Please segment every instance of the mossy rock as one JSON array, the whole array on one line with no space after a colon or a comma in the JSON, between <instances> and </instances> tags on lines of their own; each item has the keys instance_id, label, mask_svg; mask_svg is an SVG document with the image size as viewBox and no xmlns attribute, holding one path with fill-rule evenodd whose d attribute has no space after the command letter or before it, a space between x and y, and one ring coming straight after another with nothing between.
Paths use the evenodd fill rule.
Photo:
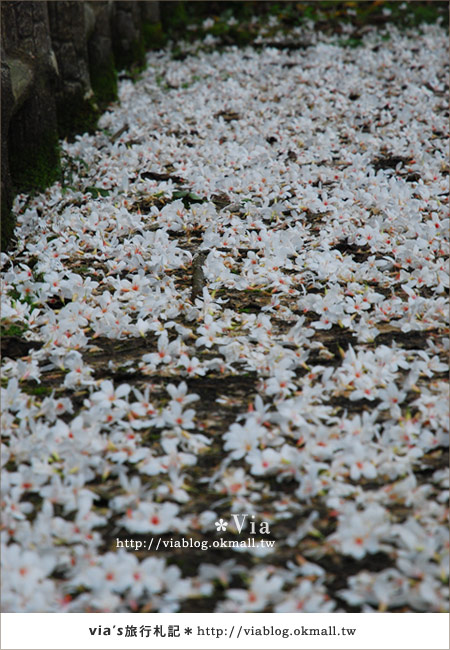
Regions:
<instances>
[{"instance_id":1,"label":"mossy rock","mask_svg":"<svg viewBox=\"0 0 450 650\"><path fill-rule=\"evenodd\" d=\"M111 55L108 65L103 67L100 69L91 68L90 75L91 84L95 97L95 98L100 110L105 108L108 104L117 98L118 85L117 84L117 74L113 57Z\"/></svg>"},{"instance_id":2,"label":"mossy rock","mask_svg":"<svg viewBox=\"0 0 450 650\"><path fill-rule=\"evenodd\" d=\"M16 223L15 218L11 210L9 203L3 195L2 192L1 205L1 250L4 251L7 249L12 239Z\"/></svg>"},{"instance_id":3,"label":"mossy rock","mask_svg":"<svg viewBox=\"0 0 450 650\"><path fill-rule=\"evenodd\" d=\"M124 48L116 49L115 54L116 70L128 69L138 67L143 67L145 63L146 48L143 37L134 39L126 49Z\"/></svg>"},{"instance_id":4,"label":"mossy rock","mask_svg":"<svg viewBox=\"0 0 450 650\"><path fill-rule=\"evenodd\" d=\"M160 2L160 7L163 29L167 31L175 30L176 31L183 29L188 22L190 22L190 18L187 9L186 5L190 5L187 8L191 10L191 6L198 3L187 3L181 0L182 1L166 2Z\"/></svg>"},{"instance_id":5,"label":"mossy rock","mask_svg":"<svg viewBox=\"0 0 450 650\"><path fill-rule=\"evenodd\" d=\"M30 144L30 146L25 156L23 151L18 152L11 147L9 153L10 170L13 185L16 192L31 192L43 190L60 177L60 153L58 137L56 132L51 131L46 133L42 133L39 139Z\"/></svg>"},{"instance_id":6,"label":"mossy rock","mask_svg":"<svg viewBox=\"0 0 450 650\"><path fill-rule=\"evenodd\" d=\"M167 39L163 31L161 22L155 23L145 22L142 27L142 32L144 40L145 47L148 49L158 49L162 48L165 44Z\"/></svg>"},{"instance_id":7,"label":"mossy rock","mask_svg":"<svg viewBox=\"0 0 450 650\"><path fill-rule=\"evenodd\" d=\"M101 114L99 108L94 99L94 97L86 98L78 96L68 96L57 106L57 112L58 130L60 138L67 138L72 139L76 134L91 133L95 131L98 120Z\"/></svg>"}]
</instances>

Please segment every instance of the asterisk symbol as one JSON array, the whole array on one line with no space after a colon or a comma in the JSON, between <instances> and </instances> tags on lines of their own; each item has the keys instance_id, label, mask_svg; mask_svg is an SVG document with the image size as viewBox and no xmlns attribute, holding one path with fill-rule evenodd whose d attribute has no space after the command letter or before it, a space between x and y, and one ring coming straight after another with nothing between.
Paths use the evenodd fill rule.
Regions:
<instances>
[{"instance_id":1,"label":"asterisk symbol","mask_svg":"<svg viewBox=\"0 0 450 650\"><path fill-rule=\"evenodd\" d=\"M228 522L225 521L221 518L220 517L219 521L215 522L215 526L217 527L217 532L224 531L226 531L227 525L228 527Z\"/></svg>"},{"instance_id":2,"label":"asterisk symbol","mask_svg":"<svg viewBox=\"0 0 450 650\"><path fill-rule=\"evenodd\" d=\"M184 631L186 635L190 635L192 632L192 628L188 627L186 627Z\"/></svg>"}]
</instances>

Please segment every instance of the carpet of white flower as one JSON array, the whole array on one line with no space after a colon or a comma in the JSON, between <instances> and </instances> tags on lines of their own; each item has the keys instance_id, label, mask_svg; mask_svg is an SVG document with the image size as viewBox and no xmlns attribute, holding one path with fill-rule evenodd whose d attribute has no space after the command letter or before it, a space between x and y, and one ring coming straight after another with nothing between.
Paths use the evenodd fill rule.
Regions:
<instances>
[{"instance_id":1,"label":"carpet of white flower","mask_svg":"<svg viewBox=\"0 0 450 650\"><path fill-rule=\"evenodd\" d=\"M119 102L101 117L98 133L62 143L66 178L38 196L16 198L18 247L2 256L2 326L19 328L25 350L4 355L2 370L2 512L3 608L10 612L176 611L261 612L397 611L444 612L448 605L447 440L448 407L447 346L448 161L447 34L437 25L403 33L390 26L390 40L369 29L358 49L339 46L333 37L294 29L291 38L311 41L299 49L263 45L217 48L212 37L184 47L184 56L172 57L170 48L148 54L148 66L137 82L122 78ZM232 515L247 513L257 522L255 539L275 539L274 548L116 548L116 540L236 540L252 537L249 525L240 533L231 525ZM226 532L217 533L215 521L231 522ZM260 522L269 522L270 535L258 535ZM192 288L193 268L200 286Z\"/></svg>"}]
</instances>

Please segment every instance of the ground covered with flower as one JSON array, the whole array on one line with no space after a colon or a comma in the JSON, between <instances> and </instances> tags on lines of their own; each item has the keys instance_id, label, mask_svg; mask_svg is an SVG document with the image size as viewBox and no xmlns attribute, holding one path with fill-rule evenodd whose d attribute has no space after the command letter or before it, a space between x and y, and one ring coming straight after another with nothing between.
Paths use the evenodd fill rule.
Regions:
<instances>
[{"instance_id":1,"label":"ground covered with flower","mask_svg":"<svg viewBox=\"0 0 450 650\"><path fill-rule=\"evenodd\" d=\"M250 47L222 46L213 35L148 54L148 66L137 81L122 78L119 102L101 117L98 132L64 144L65 177L42 195L15 199L17 248L2 255L2 517L3 608L9 612L178 611L221 612L446 611L448 600L448 387L447 372L448 138L447 33L437 24L399 32L394 26L365 30L360 47L343 46L341 38L301 27L291 29L288 43L273 18ZM212 548L214 540L248 540L275 539L275 546ZM178 548L168 543L184 538L205 547ZM117 548L117 540L142 541L147 547ZM271 534L260 534L260 523L267 522ZM239 534L233 514L246 524Z\"/></svg>"}]
</instances>

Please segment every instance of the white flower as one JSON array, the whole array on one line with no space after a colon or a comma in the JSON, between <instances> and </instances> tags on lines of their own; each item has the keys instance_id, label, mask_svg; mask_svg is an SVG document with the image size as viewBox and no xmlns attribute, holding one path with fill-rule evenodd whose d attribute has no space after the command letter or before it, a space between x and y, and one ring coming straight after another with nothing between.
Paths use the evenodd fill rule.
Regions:
<instances>
[{"instance_id":1,"label":"white flower","mask_svg":"<svg viewBox=\"0 0 450 650\"><path fill-rule=\"evenodd\" d=\"M367 553L375 553L385 548L380 541L387 536L389 529L389 523L388 512L378 504L372 503L364 510L358 511L353 503L349 502L345 506L342 511L338 516L338 527L337 532L332 535L330 539L337 544L342 553L360 559L364 557Z\"/></svg>"},{"instance_id":2,"label":"white flower","mask_svg":"<svg viewBox=\"0 0 450 650\"><path fill-rule=\"evenodd\" d=\"M206 314L203 326L198 327L197 331L201 336L198 337L196 341L196 346L204 346L208 348L212 348L212 345L220 341L220 338L218 336L222 331L222 327L220 322L214 320L211 314Z\"/></svg>"},{"instance_id":3,"label":"white flower","mask_svg":"<svg viewBox=\"0 0 450 650\"><path fill-rule=\"evenodd\" d=\"M352 481L358 481L362 477L369 479L375 479L377 475L377 453L373 444L363 444L360 440L348 439L347 443L344 447L342 455L335 458L335 462L339 463L343 462L350 470L350 477Z\"/></svg>"},{"instance_id":4,"label":"white flower","mask_svg":"<svg viewBox=\"0 0 450 650\"><path fill-rule=\"evenodd\" d=\"M267 448L263 450L257 449L252 449L245 457L246 461L251 465L250 472L255 475L259 475L268 474L274 471L279 467L280 461L280 453L271 448Z\"/></svg>"},{"instance_id":5,"label":"white flower","mask_svg":"<svg viewBox=\"0 0 450 650\"><path fill-rule=\"evenodd\" d=\"M268 604L279 597L284 581L280 576L272 575L269 568L262 568L255 571L252 577L248 590L242 589L228 589L226 593L230 607L228 611L255 612L261 612ZM225 601L225 608L228 602Z\"/></svg>"},{"instance_id":6,"label":"white flower","mask_svg":"<svg viewBox=\"0 0 450 650\"><path fill-rule=\"evenodd\" d=\"M248 421L244 426L236 423L232 424L230 428L223 436L225 443L224 447L225 451L231 451L230 458L237 460L244 456L253 449L256 449L266 432L264 428L254 422L250 422Z\"/></svg>"},{"instance_id":7,"label":"white flower","mask_svg":"<svg viewBox=\"0 0 450 650\"><path fill-rule=\"evenodd\" d=\"M233 470L225 470L221 478L220 483L223 492L230 494L243 495L247 494L249 490L250 477L247 476L243 468L236 468Z\"/></svg>"},{"instance_id":8,"label":"white flower","mask_svg":"<svg viewBox=\"0 0 450 650\"><path fill-rule=\"evenodd\" d=\"M170 395L172 399L178 403L183 406L188 404L199 399L198 395L194 393L189 395L187 393L188 388L186 382L182 381L177 388L174 384L168 383L166 390Z\"/></svg>"},{"instance_id":9,"label":"white flower","mask_svg":"<svg viewBox=\"0 0 450 650\"><path fill-rule=\"evenodd\" d=\"M335 603L328 595L324 587L321 582L317 583L311 581L307 579L302 579L298 587L288 591L283 597L281 604L277 605L274 611L278 613L308 613L329 612L334 610Z\"/></svg>"},{"instance_id":10,"label":"white flower","mask_svg":"<svg viewBox=\"0 0 450 650\"><path fill-rule=\"evenodd\" d=\"M128 396L131 387L127 384L122 384L115 390L113 383L109 380L103 380L100 385L100 390L92 393L90 398L93 403L101 407L104 407L109 410L114 406L120 408L128 408L128 402L121 398Z\"/></svg>"},{"instance_id":11,"label":"white flower","mask_svg":"<svg viewBox=\"0 0 450 650\"><path fill-rule=\"evenodd\" d=\"M3 604L6 611L20 611L24 612L47 611L56 611L56 596L54 583L48 579L56 564L56 557L49 554L39 555L36 551L23 549L18 543L9 545L2 545L2 587L4 600ZM37 604L40 598L41 605Z\"/></svg>"},{"instance_id":12,"label":"white flower","mask_svg":"<svg viewBox=\"0 0 450 650\"><path fill-rule=\"evenodd\" d=\"M202 376L207 372L202 363L197 357L190 357L186 354L181 354L179 362L180 366L184 367L186 372L188 376L194 376L198 375Z\"/></svg>"},{"instance_id":13,"label":"white flower","mask_svg":"<svg viewBox=\"0 0 450 650\"><path fill-rule=\"evenodd\" d=\"M141 501L137 507L130 512L121 520L121 524L130 532L141 533L162 533L177 530L180 523L180 521L176 516L179 510L178 506L169 502L165 502L161 504L149 501Z\"/></svg>"},{"instance_id":14,"label":"white flower","mask_svg":"<svg viewBox=\"0 0 450 650\"><path fill-rule=\"evenodd\" d=\"M401 414L401 409L399 405L406 399L406 391L400 391L395 383L390 383L386 389L380 389L378 392L378 397L382 400L378 407L381 409L390 409L391 417L398 418Z\"/></svg>"},{"instance_id":15,"label":"white flower","mask_svg":"<svg viewBox=\"0 0 450 650\"><path fill-rule=\"evenodd\" d=\"M183 411L183 406L177 401L171 401L168 408L165 411L165 421L169 426L178 427L182 429L191 429L195 428L195 424L193 420L195 416L195 409L190 409Z\"/></svg>"}]
</instances>

